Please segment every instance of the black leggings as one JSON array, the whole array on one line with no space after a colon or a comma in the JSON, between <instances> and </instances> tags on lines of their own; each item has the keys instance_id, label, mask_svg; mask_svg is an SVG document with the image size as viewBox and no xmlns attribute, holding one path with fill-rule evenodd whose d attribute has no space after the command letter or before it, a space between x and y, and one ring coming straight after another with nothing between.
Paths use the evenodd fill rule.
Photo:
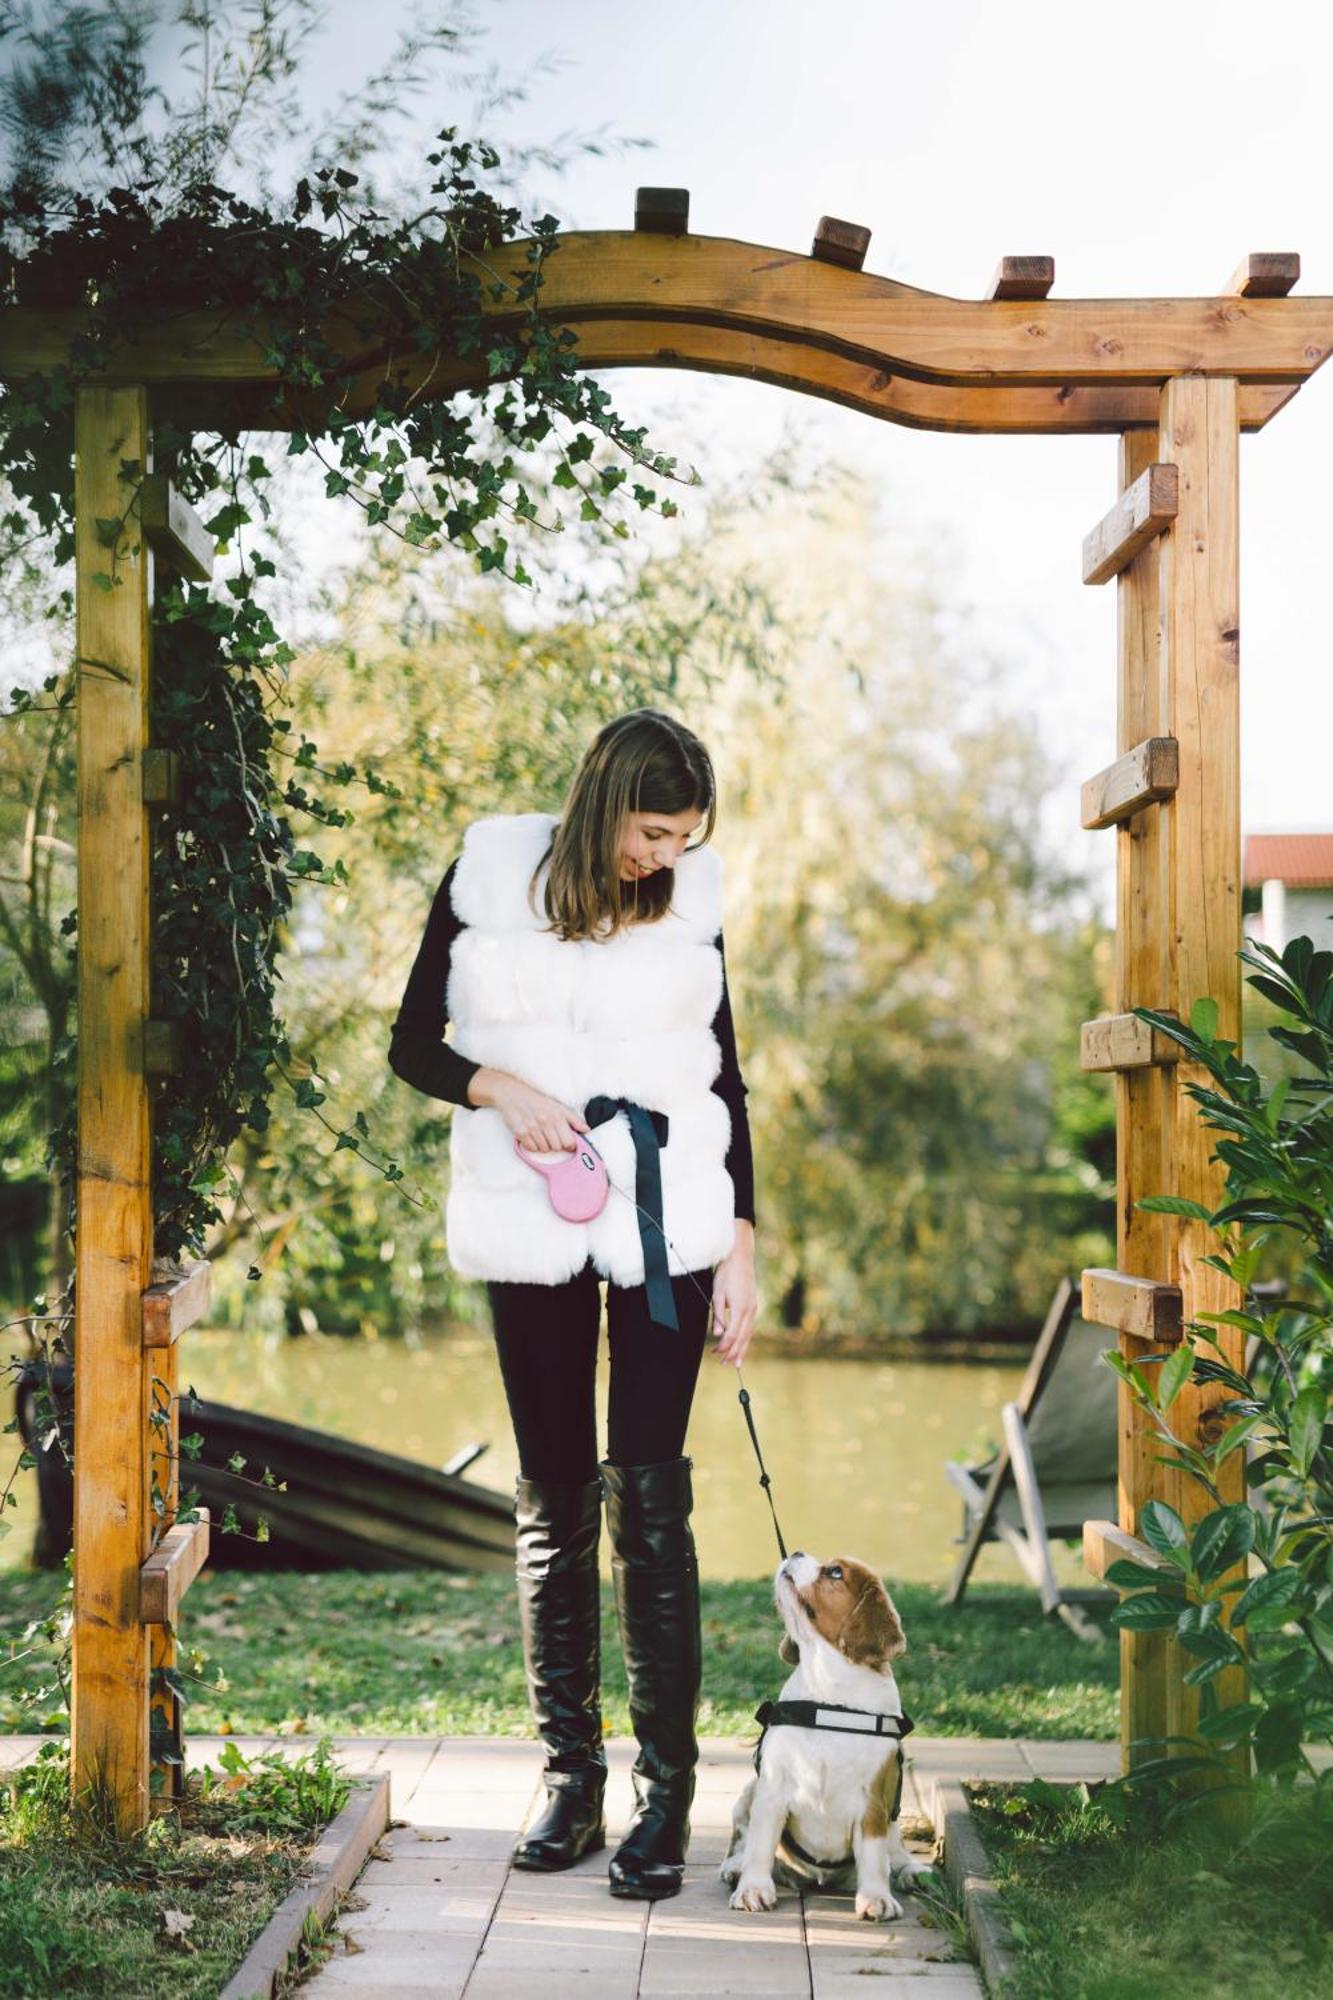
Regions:
<instances>
[{"instance_id":1,"label":"black leggings","mask_svg":"<svg viewBox=\"0 0 1333 2000\"><path fill-rule=\"evenodd\" d=\"M561 1284L496 1280L487 1283L497 1350L524 1478L590 1481L598 1474L595 1383L601 1304L598 1273L590 1258L581 1271ZM650 1322L645 1284L629 1288L607 1283L607 1313L610 1363L607 1460L616 1465L654 1464L681 1456L705 1341L713 1274L708 1268L671 1279L680 1331Z\"/></svg>"}]
</instances>

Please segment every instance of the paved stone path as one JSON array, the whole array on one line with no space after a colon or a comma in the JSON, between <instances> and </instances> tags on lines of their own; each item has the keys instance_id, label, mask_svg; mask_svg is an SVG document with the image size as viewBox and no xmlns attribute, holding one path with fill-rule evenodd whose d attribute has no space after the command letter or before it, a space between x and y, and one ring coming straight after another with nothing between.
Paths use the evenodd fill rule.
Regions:
<instances>
[{"instance_id":1,"label":"paved stone path","mask_svg":"<svg viewBox=\"0 0 1333 2000\"><path fill-rule=\"evenodd\" d=\"M608 1848L553 1876L508 1868L512 1842L543 1802L540 1744L511 1738L335 1738L337 1759L347 1770L390 1772L393 1825L368 1863L338 1919L333 1954L299 1990L311 2000L548 2000L729 2000L734 1996L797 2000L982 2000L976 1968L955 1952L947 1933L924 1922L917 1898L906 1896L904 1918L888 1925L856 1920L850 1895L781 1892L774 1913L733 1913L717 1869L729 1842L731 1806L752 1770L751 1748L739 1738L702 1738L689 1856L681 1894L655 1903L612 1899L605 1880L609 1855L632 1810L632 1739L608 1740ZM1115 1744L912 1738L903 1814L928 1817L933 1782L939 1778L1072 1779L1114 1775L1119 1763ZM309 1738L233 1737L244 1752L275 1747L295 1755L309 1748ZM0 1766L33 1755L41 1737L0 1737ZM216 1763L223 1738L188 1737L187 1764Z\"/></svg>"}]
</instances>

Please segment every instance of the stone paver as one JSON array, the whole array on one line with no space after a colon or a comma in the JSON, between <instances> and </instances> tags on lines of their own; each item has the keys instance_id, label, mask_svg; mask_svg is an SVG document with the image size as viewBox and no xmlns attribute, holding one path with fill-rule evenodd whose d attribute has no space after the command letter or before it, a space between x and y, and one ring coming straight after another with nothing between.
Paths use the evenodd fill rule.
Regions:
<instances>
[{"instance_id":1,"label":"stone paver","mask_svg":"<svg viewBox=\"0 0 1333 2000\"><path fill-rule=\"evenodd\" d=\"M924 1922L918 1899L904 1896L904 1918L889 1925L855 1919L852 1896L781 1891L776 1911L754 1915L732 1911L716 1870L728 1846L733 1802L752 1771L752 1748L740 1739L701 1738L689 1860L681 1894L654 1904L611 1898L606 1885L606 1861L632 1811L632 1739L608 1741L608 1848L553 1876L508 1867L511 1844L543 1803L540 1744L522 1739L345 1738L334 1741L338 1760L353 1771L389 1771L394 1819L339 1917L331 1956L300 1989L306 2000L548 2000L732 2000L852 2000L981 2000L982 1986L972 1964L954 1959L948 1936ZM920 1815L936 1778L1063 1779L1111 1776L1119 1766L1116 1744L911 1738L903 1812ZM230 1738L245 1752L274 1747L294 1756L309 1748L309 1738ZM41 1737L0 1737L0 1769L34 1753ZM216 1762L224 1739L192 1736L186 1745L189 1766Z\"/></svg>"}]
</instances>

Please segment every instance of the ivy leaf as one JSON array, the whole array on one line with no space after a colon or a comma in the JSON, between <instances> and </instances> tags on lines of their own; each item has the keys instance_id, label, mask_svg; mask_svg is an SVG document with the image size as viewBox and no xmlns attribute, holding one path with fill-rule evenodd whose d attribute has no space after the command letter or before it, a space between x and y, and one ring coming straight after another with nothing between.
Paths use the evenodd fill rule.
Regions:
<instances>
[{"instance_id":1,"label":"ivy leaf","mask_svg":"<svg viewBox=\"0 0 1333 2000\"><path fill-rule=\"evenodd\" d=\"M1293 1468L1302 1479L1308 1478L1316 1454L1320 1447L1328 1410L1328 1391L1319 1384L1313 1384L1301 1390L1291 1406L1289 1428Z\"/></svg>"},{"instance_id":2,"label":"ivy leaf","mask_svg":"<svg viewBox=\"0 0 1333 2000\"><path fill-rule=\"evenodd\" d=\"M1188 1535L1181 1517L1168 1503L1158 1500L1150 1500L1143 1509L1140 1518L1140 1529L1143 1539L1158 1552L1184 1568L1188 1562Z\"/></svg>"},{"instance_id":3,"label":"ivy leaf","mask_svg":"<svg viewBox=\"0 0 1333 2000\"><path fill-rule=\"evenodd\" d=\"M1161 1367L1158 1383L1158 1398L1160 1410L1168 1411L1192 1375L1194 1359L1193 1349L1183 1342Z\"/></svg>"}]
</instances>

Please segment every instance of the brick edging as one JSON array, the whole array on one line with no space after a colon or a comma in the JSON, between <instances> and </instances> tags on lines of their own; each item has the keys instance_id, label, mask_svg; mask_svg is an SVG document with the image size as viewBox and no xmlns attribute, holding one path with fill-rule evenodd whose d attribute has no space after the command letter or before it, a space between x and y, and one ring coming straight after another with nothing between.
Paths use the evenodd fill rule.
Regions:
<instances>
[{"instance_id":1,"label":"brick edging","mask_svg":"<svg viewBox=\"0 0 1333 2000\"><path fill-rule=\"evenodd\" d=\"M338 1899L353 1884L372 1848L388 1827L390 1806L389 1775L350 1777L351 1792L345 1806L327 1826L305 1864L303 1878L273 1913L238 1969L219 1994L218 2000L271 2000L278 1974L287 1970L300 1946L306 1917L312 1912L322 1921L328 1917Z\"/></svg>"}]
</instances>

